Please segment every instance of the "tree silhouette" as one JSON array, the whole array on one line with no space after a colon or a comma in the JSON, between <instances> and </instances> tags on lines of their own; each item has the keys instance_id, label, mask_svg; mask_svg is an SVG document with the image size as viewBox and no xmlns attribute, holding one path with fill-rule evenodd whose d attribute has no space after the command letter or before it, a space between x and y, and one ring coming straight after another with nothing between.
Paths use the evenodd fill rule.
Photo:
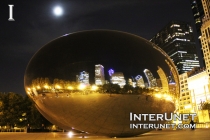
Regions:
<instances>
[{"instance_id":1,"label":"tree silhouette","mask_svg":"<svg viewBox=\"0 0 210 140\"><path fill-rule=\"evenodd\" d=\"M48 121L39 113L34 104L28 97L29 96L23 96L23 95L11 92L8 93L0 93L0 126L7 126L11 128L15 127L22 127L27 126L27 124L36 128L41 127L42 124L45 124L45 126L50 125L52 124Z\"/></svg>"},{"instance_id":2,"label":"tree silhouette","mask_svg":"<svg viewBox=\"0 0 210 140\"><path fill-rule=\"evenodd\" d=\"M19 118L23 115L22 114L21 102L22 104L24 99L22 95L13 93L14 92L10 92L6 94L2 94L1 96L2 104L1 110L2 108L1 112L2 112L0 116L1 118L0 126L1 125L3 125L13 127L19 122Z\"/></svg>"},{"instance_id":3,"label":"tree silhouette","mask_svg":"<svg viewBox=\"0 0 210 140\"><path fill-rule=\"evenodd\" d=\"M119 93L120 91L120 86L117 84L107 83L109 84L105 84L102 86L103 90L107 92L108 93Z\"/></svg>"}]
</instances>

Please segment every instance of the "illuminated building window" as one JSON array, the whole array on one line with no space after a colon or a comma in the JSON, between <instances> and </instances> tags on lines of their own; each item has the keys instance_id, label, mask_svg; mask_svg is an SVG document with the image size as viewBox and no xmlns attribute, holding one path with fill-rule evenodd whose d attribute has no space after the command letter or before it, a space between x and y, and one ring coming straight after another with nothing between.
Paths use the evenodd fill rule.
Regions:
<instances>
[{"instance_id":1,"label":"illuminated building window","mask_svg":"<svg viewBox=\"0 0 210 140\"><path fill-rule=\"evenodd\" d=\"M95 84L97 85L101 85L105 84L105 78L104 71L104 67L102 65L98 64L99 65L95 65Z\"/></svg>"},{"instance_id":2,"label":"illuminated building window","mask_svg":"<svg viewBox=\"0 0 210 140\"><path fill-rule=\"evenodd\" d=\"M149 87L156 87L157 86L157 82L155 78L154 78L152 73L149 71L151 70L145 69L144 72L145 75L149 84Z\"/></svg>"},{"instance_id":3,"label":"illuminated building window","mask_svg":"<svg viewBox=\"0 0 210 140\"><path fill-rule=\"evenodd\" d=\"M196 66L193 65L195 65L199 67L199 63L195 47L195 42L193 38L192 28L188 23L179 21L171 21L166 27L161 30L158 34L165 34L165 36L159 36L157 39L155 35L150 41L153 43L158 42L163 42L158 44L156 44L160 47L168 54L175 64L180 75L186 71L192 70L192 68ZM185 69L182 61L186 59L191 60L196 60L198 63L196 64L189 63L185 64L189 66L189 68L186 68ZM176 49L172 50L170 49L173 48L176 47ZM169 39L169 37L172 38L174 39ZM170 28L175 28L175 30L173 29ZM178 51L178 55L177 53Z\"/></svg>"},{"instance_id":4,"label":"illuminated building window","mask_svg":"<svg viewBox=\"0 0 210 140\"><path fill-rule=\"evenodd\" d=\"M124 76L122 72L117 72L113 74L112 75L110 80L112 84L118 84L122 89L125 84L126 84L125 81Z\"/></svg>"},{"instance_id":5,"label":"illuminated building window","mask_svg":"<svg viewBox=\"0 0 210 140\"><path fill-rule=\"evenodd\" d=\"M84 71L82 73L81 71L79 75L76 75L76 81L81 83L88 84L89 84L89 73Z\"/></svg>"}]
</instances>

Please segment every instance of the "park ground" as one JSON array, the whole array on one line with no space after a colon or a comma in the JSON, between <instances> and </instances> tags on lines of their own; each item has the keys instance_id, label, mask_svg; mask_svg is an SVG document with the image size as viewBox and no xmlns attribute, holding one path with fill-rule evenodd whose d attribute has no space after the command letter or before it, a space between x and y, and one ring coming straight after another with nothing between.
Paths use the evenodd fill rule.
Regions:
<instances>
[{"instance_id":1,"label":"park ground","mask_svg":"<svg viewBox=\"0 0 210 140\"><path fill-rule=\"evenodd\" d=\"M102 136L98 136L87 134L77 134L70 137L67 132L58 132L40 133L36 133L16 132L0 132L0 139L5 140L73 140L78 139L78 140L82 138L92 140L99 140L101 139L106 140L117 139L122 140L120 139L127 140L209 140L210 138L210 129L196 129L194 130L187 129L183 130L166 130L152 131L135 137L121 138L113 138Z\"/></svg>"}]
</instances>

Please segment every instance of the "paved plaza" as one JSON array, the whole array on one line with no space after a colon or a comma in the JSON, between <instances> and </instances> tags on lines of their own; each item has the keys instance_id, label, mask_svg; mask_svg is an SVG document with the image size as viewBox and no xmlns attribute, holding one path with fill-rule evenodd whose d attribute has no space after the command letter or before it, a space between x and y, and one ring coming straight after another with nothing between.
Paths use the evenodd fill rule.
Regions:
<instances>
[{"instance_id":1,"label":"paved plaza","mask_svg":"<svg viewBox=\"0 0 210 140\"><path fill-rule=\"evenodd\" d=\"M68 133L59 132L41 133L34 133L16 132L0 132L0 140L71 140L85 138L90 140L94 139L95 140L103 139L104 140L116 139L131 140L209 140L210 138L210 129L197 129L193 131L193 130L188 129L186 130L170 130L156 131L152 131L135 137L123 138L112 138L101 136L96 136L85 134L78 134L71 137L68 136Z\"/></svg>"}]
</instances>

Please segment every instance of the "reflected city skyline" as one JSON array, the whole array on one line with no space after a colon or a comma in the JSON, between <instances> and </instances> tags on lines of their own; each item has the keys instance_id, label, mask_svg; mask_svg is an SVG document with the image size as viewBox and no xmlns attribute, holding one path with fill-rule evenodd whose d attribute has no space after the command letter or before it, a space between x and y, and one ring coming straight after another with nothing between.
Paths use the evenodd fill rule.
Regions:
<instances>
[{"instance_id":1,"label":"reflected city skyline","mask_svg":"<svg viewBox=\"0 0 210 140\"><path fill-rule=\"evenodd\" d=\"M108 30L92 30L71 34L55 39L44 46L33 56L28 65L25 74L25 89L28 95L35 103L38 110L52 123L64 129L68 130L72 128L96 134L100 134L108 136L134 136L151 130L140 129L130 129L129 112L154 113L173 112L176 110L175 106L179 95L179 84L173 84L173 90L166 89L168 82L163 83L162 80L167 80L171 73L176 83L179 83L178 74L172 60L168 55L158 47L141 37L124 32ZM160 74L167 76L158 76ZM140 122L144 124L149 122ZM93 49L97 47L101 49ZM91 129L88 128L91 124Z\"/></svg>"}]
</instances>

